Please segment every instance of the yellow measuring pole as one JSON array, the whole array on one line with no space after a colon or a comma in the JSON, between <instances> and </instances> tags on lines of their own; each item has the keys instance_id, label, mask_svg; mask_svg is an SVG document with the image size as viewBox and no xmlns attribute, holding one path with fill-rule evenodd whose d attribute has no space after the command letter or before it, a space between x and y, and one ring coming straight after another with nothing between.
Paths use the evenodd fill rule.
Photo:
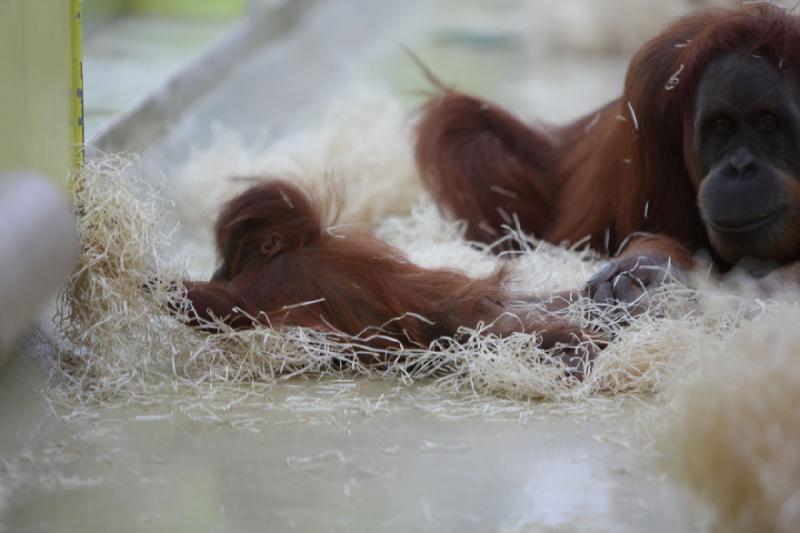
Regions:
<instances>
[{"instance_id":1,"label":"yellow measuring pole","mask_svg":"<svg viewBox=\"0 0 800 533\"><path fill-rule=\"evenodd\" d=\"M84 114L83 91L82 52L82 41L80 0L71 0L71 8L70 17L71 25L70 29L71 37L71 62L72 102L72 145L74 161L74 167L80 166L83 162L84 152L83 148L84 140Z\"/></svg>"},{"instance_id":2,"label":"yellow measuring pole","mask_svg":"<svg viewBox=\"0 0 800 533\"><path fill-rule=\"evenodd\" d=\"M81 65L81 28L79 0L1 0L0 5L0 139L0 172L12 170L36 171L63 185L71 172L82 159L83 133L83 103Z\"/></svg>"}]
</instances>

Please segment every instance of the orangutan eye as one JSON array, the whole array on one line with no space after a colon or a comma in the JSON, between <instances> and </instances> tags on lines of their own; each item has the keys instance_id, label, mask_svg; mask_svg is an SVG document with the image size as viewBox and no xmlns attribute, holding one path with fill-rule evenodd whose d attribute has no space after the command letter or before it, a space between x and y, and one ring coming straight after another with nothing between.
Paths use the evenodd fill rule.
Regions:
<instances>
[{"instance_id":1,"label":"orangutan eye","mask_svg":"<svg viewBox=\"0 0 800 533\"><path fill-rule=\"evenodd\" d=\"M778 118L775 114L768 112L764 112L760 114L758 124L759 129L763 131L771 131L777 129L779 122Z\"/></svg>"},{"instance_id":2,"label":"orangutan eye","mask_svg":"<svg viewBox=\"0 0 800 533\"><path fill-rule=\"evenodd\" d=\"M725 116L721 116L716 118L713 122L713 128L716 132L721 133L727 134L733 132L735 128L735 124L733 120L729 117Z\"/></svg>"}]
</instances>

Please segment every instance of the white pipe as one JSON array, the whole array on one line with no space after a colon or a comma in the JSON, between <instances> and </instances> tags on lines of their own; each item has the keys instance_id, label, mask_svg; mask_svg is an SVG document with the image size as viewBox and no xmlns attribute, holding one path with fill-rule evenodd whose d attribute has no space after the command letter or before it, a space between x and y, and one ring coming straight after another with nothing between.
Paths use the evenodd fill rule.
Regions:
<instances>
[{"instance_id":1,"label":"white pipe","mask_svg":"<svg viewBox=\"0 0 800 533\"><path fill-rule=\"evenodd\" d=\"M14 341L45 306L56 289L60 286L76 264L79 249L75 223L72 212L63 192L41 177L26 173L0 174L0 364Z\"/></svg>"}]
</instances>

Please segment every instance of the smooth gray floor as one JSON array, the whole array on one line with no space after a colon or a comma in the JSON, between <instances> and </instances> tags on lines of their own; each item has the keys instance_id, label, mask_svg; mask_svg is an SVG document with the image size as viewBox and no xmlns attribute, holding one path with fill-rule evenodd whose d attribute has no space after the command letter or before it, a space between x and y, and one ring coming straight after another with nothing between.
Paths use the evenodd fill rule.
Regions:
<instances>
[{"instance_id":1,"label":"smooth gray floor","mask_svg":"<svg viewBox=\"0 0 800 533\"><path fill-rule=\"evenodd\" d=\"M156 414L130 409L99 412L96 418L46 419L45 423L16 436L27 443L15 459L3 461L3 478L8 480L3 523L8 531L321 531L560 531L671 532L696 530L697 517L679 509L680 497L641 459L622 446L604 442L633 411L626 407L617 417L599 422L582 417L548 416L521 424L513 418L488 421L479 416L450 421L413 408L400 409L395 404L386 414L340 413L299 422L294 411L277 409L256 413L269 421L258 432L188 419L160 408ZM41 413L40 399L29 394L25 411L11 417L4 411L3 428ZM3 382L0 396L5 406L26 396ZM388 385L375 385L363 394L375 394Z\"/></svg>"},{"instance_id":2,"label":"smooth gray floor","mask_svg":"<svg viewBox=\"0 0 800 533\"><path fill-rule=\"evenodd\" d=\"M167 400L151 406L84 407L74 416L46 403L47 335L31 337L0 373L0 529L11 532L256 531L549 531L670 532L703 530L703 516L658 470L649 457L628 448L629 438L618 438L647 404L631 401L602 417L554 412L550 406L519 406L516 414L452 417L459 403L434 413L416 388L397 393L398 384L357 382L349 393L354 403L387 401L385 408L325 410L326 394L314 383L294 382L259 391L245 404L232 407L233 416L260 421L251 426L189 418ZM524 2L504 2L502 14L469 12L481 4L468 3L452 18L455 1L366 2L340 0L322 1L284 38L238 62L234 71L144 152L145 164L169 175L193 149L210 143L212 122L220 122L249 135L279 135L309 125L328 97L354 76L385 78L413 104L412 91L425 83L399 48L400 43L414 47L444 78L552 119L575 116L614 96L624 71L625 57L556 57L524 48L504 22L527 9ZM297 394L320 399L318 410L301 410L289 400Z\"/></svg>"}]
</instances>

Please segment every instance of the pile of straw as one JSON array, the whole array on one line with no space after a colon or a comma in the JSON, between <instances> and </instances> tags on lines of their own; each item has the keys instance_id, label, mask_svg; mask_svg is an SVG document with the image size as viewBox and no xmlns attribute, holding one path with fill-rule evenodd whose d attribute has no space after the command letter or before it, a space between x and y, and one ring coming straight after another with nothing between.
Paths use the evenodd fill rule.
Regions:
<instances>
[{"instance_id":1,"label":"pile of straw","mask_svg":"<svg viewBox=\"0 0 800 533\"><path fill-rule=\"evenodd\" d=\"M350 377L358 375L409 382L432 378L442 388L522 399L573 400L601 395L657 393L672 369L702 356L698 352L713 351L732 331L720 316L709 317L698 308L684 309L686 288L668 285L656 299L658 310L628 320L632 325L620 329L584 381L565 378L562 368L546 362L548 356L538 346L538 336L521 334L502 339L468 330L461 340L428 350L416 349L386 356L390 363L375 369L358 363L357 353L369 349L350 339L301 328L234 330L218 323L219 333L204 333L184 326L181 315L189 310L179 282L187 276L183 264L172 254L170 205L149 182L136 174L136 162L113 157L89 162L79 177L75 202L83 251L80 270L73 276L60 298L59 324L68 348L63 351L62 362L76 393L85 399L152 394L152 390L168 383L204 387L221 384L270 383L298 375ZM466 266L474 275L488 272L505 262L511 264L513 288L525 293L555 290L578 284L597 268L598 261L584 253L525 240L526 249L513 257L498 257L486 249L480 250L461 239L461 225L444 221L430 204L422 203L406 218L390 218L377 233L408 251L410 258L427 266ZM576 302L568 312L577 321L599 320L606 328L620 309L591 309L595 304L588 300ZM669 320L661 316L674 308L682 311ZM512 232L510 238L526 238Z\"/></svg>"}]
</instances>

